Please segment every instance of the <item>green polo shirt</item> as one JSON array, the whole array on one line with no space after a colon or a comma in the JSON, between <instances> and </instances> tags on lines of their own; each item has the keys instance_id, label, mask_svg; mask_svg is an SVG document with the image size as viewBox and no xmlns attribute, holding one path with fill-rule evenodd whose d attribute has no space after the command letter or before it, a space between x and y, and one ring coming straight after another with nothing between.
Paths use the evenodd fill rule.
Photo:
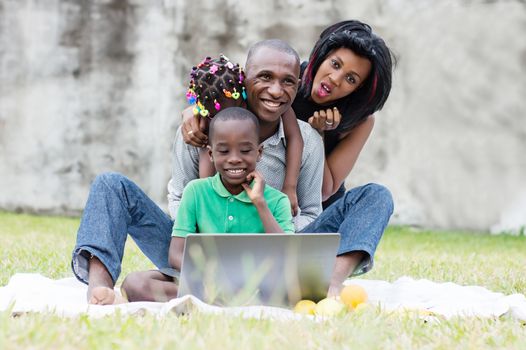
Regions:
<instances>
[{"instance_id":1,"label":"green polo shirt","mask_svg":"<svg viewBox=\"0 0 526 350\"><path fill-rule=\"evenodd\" d=\"M218 173L215 176L203 179L197 179L188 183L184 190L173 229L172 236L185 237L190 233L266 233L256 208L252 203L247 193L244 191L237 195L232 195L223 185L220 177ZM264 191L264 196L270 211L285 233L294 233L294 226L291 213L290 203L286 195L266 184Z\"/></svg>"}]
</instances>

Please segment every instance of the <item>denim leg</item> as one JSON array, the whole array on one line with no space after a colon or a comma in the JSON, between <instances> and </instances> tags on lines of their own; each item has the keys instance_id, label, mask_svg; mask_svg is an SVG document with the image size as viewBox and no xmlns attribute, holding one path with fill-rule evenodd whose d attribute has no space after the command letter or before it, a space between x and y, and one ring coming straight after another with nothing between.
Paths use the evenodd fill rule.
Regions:
<instances>
[{"instance_id":1,"label":"denim leg","mask_svg":"<svg viewBox=\"0 0 526 350\"><path fill-rule=\"evenodd\" d=\"M354 271L353 275L363 274L373 267L373 259L375 251L393 211L393 201L390 191L381 185L373 184L369 184L349 190L345 195L322 212L317 219L303 229L300 233L330 233L339 232L341 236L339 249L337 254L340 255L356 251L364 251L367 256Z\"/></svg>"},{"instance_id":2,"label":"denim leg","mask_svg":"<svg viewBox=\"0 0 526 350\"><path fill-rule=\"evenodd\" d=\"M89 256L94 255L106 266L115 284L120 274L125 242L129 233L143 253L159 268L169 267L168 258L168 253L173 223L169 216L162 211L136 184L122 175L115 173L107 173L97 176L91 186L89 195L77 234L77 239L72 258L72 268L75 275L81 282L88 283Z\"/></svg>"}]
</instances>

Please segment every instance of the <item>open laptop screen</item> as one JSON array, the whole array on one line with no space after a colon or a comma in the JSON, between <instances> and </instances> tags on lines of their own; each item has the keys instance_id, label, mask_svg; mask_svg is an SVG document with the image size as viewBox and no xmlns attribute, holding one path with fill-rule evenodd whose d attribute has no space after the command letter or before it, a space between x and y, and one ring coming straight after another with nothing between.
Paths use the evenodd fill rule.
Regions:
<instances>
[{"instance_id":1,"label":"open laptop screen","mask_svg":"<svg viewBox=\"0 0 526 350\"><path fill-rule=\"evenodd\" d=\"M178 297L191 294L206 302L221 305L274 305L279 306L292 305L302 299L320 300L326 296L339 244L339 234L318 234L190 234L186 239L178 293Z\"/></svg>"}]
</instances>

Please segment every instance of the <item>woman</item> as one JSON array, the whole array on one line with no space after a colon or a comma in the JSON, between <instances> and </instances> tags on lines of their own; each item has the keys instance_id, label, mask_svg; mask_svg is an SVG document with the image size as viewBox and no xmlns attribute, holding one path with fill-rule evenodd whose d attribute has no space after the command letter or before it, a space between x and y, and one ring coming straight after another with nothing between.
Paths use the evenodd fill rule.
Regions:
<instances>
[{"instance_id":1,"label":"woman","mask_svg":"<svg viewBox=\"0 0 526 350\"><path fill-rule=\"evenodd\" d=\"M351 171L374 126L374 112L381 109L388 97L391 89L392 71L392 54L383 40L371 31L370 26L359 21L349 20L332 25L322 32L310 55L309 61L302 64L302 82L293 106L294 111L299 119L307 121L323 135L326 158L322 191L325 208L345 194L344 181Z\"/></svg>"}]
</instances>

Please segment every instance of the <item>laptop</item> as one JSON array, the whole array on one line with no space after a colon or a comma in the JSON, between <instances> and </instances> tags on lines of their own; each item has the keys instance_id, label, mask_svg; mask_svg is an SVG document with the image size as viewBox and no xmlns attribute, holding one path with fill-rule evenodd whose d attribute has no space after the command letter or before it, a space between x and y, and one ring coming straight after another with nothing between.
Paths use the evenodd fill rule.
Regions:
<instances>
[{"instance_id":1,"label":"laptop","mask_svg":"<svg viewBox=\"0 0 526 350\"><path fill-rule=\"evenodd\" d=\"M291 306L301 299L320 300L326 297L339 245L340 235L332 233L312 234L191 234L186 238L179 282L178 297L191 294L208 303L225 306L254 305Z\"/></svg>"}]
</instances>

